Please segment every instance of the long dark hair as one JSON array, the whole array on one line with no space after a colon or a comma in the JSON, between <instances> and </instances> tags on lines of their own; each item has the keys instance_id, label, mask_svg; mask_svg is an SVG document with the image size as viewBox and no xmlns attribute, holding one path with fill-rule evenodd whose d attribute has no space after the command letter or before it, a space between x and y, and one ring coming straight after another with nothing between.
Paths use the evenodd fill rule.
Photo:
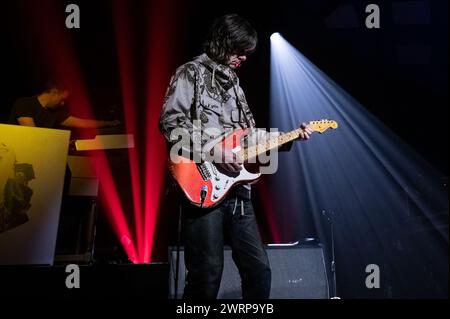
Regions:
<instances>
[{"instance_id":1,"label":"long dark hair","mask_svg":"<svg viewBox=\"0 0 450 319\"><path fill-rule=\"evenodd\" d=\"M214 21L207 35L204 45L204 50L210 58L220 63L225 63L230 56L234 54L241 55L245 54L246 55L250 54L255 50L257 43L257 34L248 21L236 14L229 14L218 18Z\"/></svg>"}]
</instances>

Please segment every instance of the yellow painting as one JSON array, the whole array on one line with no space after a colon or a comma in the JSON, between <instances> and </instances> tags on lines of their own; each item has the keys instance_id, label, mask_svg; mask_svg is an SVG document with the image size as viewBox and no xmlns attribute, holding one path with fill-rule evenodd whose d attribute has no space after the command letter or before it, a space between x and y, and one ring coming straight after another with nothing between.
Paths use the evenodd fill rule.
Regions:
<instances>
[{"instance_id":1,"label":"yellow painting","mask_svg":"<svg viewBox=\"0 0 450 319\"><path fill-rule=\"evenodd\" d=\"M25 264L48 265L53 264L59 218L70 135L71 131L0 124L0 265L18 265Z\"/></svg>"}]
</instances>

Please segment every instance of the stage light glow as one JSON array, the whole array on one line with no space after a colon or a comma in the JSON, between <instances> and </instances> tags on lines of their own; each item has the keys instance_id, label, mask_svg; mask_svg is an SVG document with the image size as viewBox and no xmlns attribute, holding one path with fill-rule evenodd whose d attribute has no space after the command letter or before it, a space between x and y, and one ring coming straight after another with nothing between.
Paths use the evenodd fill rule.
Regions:
<instances>
[{"instance_id":1,"label":"stage light glow","mask_svg":"<svg viewBox=\"0 0 450 319\"><path fill-rule=\"evenodd\" d=\"M134 136L135 147L128 149L128 153L130 164L131 189L133 202L134 216L134 225L136 237L136 242L137 254L136 261L143 262L144 233L144 229L142 204L141 177L138 152L140 148L141 144L140 136L138 130L138 118L136 114L136 87L133 61L132 57L134 52L132 53L133 43L131 43L130 12L129 13L130 6L126 3L122 1L114 1L114 13L115 29L117 45L119 68L122 96L122 100L124 112L126 132ZM126 242L131 242L129 238Z\"/></svg>"},{"instance_id":2,"label":"stage light glow","mask_svg":"<svg viewBox=\"0 0 450 319\"><path fill-rule=\"evenodd\" d=\"M270 36L270 40L273 42L277 41L278 40L282 39L281 35L279 34L281 33L276 32L274 33Z\"/></svg>"},{"instance_id":3,"label":"stage light glow","mask_svg":"<svg viewBox=\"0 0 450 319\"><path fill-rule=\"evenodd\" d=\"M44 0L31 10L29 5L23 4L23 12L29 18L25 20L30 23L33 39L37 39L35 46L38 56L42 54L42 64L46 66L48 73L58 80L71 91L71 102L69 106L71 113L81 117L94 118L92 104L88 95L83 74L67 29L61 27L64 23L65 16L60 3L50 0ZM105 207L106 216L119 240L123 238L133 238L129 228L111 171L110 165L104 151L97 151L93 158L93 165L99 163L99 199ZM121 241L125 252L131 261L137 262L137 253L134 242ZM90 138L97 134L96 130L83 130L80 134L82 138ZM47 19L42 19L43 15Z\"/></svg>"},{"instance_id":4,"label":"stage light glow","mask_svg":"<svg viewBox=\"0 0 450 319\"><path fill-rule=\"evenodd\" d=\"M145 121L146 119L145 139L146 143L145 148L145 183L144 210L145 214L144 221L144 262L151 262L155 239L155 232L162 193L166 168L167 152L164 139L160 133L158 127L159 116L164 100L164 96L170 76L173 70L172 63L174 53L172 49L171 39L175 38L174 29L176 27L178 18L175 16L179 10L174 10L175 6L180 6L172 1L157 1L151 3L148 22L148 28L149 32L148 36L147 45L146 86L146 108Z\"/></svg>"},{"instance_id":5,"label":"stage light glow","mask_svg":"<svg viewBox=\"0 0 450 319\"><path fill-rule=\"evenodd\" d=\"M433 168L420 156L281 36L271 35L271 126L284 131L293 129L303 122L326 118L336 120L340 126L337 130L314 136L308 142L298 142L289 154L280 153L278 173L270 177L271 191L277 210L279 231L282 242L297 240L299 236L306 236L302 223L306 217L312 216L318 236L326 244L329 239L327 216L334 221L337 252L337 268L339 280L344 290L346 285L358 288L357 280L362 282L360 290L346 291L347 296L370 297L374 294L364 286L364 273L355 277L367 264L374 263L383 268L384 278L382 283L393 295L416 296L430 294L429 289L424 289L424 284L414 284L407 279L414 277L423 283L430 282L437 295L449 289L442 283L448 280L448 178ZM411 129L415 129L415 123L411 123Z\"/></svg>"}]
</instances>

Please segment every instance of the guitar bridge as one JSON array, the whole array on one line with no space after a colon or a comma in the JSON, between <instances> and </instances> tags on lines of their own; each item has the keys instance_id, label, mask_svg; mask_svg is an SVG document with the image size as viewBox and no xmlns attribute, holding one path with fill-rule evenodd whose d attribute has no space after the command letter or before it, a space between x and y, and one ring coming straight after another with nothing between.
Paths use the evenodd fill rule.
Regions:
<instances>
[{"instance_id":1,"label":"guitar bridge","mask_svg":"<svg viewBox=\"0 0 450 319\"><path fill-rule=\"evenodd\" d=\"M203 164L197 164L197 167L204 181L206 181L210 179L211 177L211 175L207 167Z\"/></svg>"}]
</instances>

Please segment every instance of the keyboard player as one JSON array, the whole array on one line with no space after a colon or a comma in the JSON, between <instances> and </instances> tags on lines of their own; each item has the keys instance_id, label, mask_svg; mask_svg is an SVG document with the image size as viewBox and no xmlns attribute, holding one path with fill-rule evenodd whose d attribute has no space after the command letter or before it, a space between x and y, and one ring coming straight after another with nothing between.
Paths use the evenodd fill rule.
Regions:
<instances>
[{"instance_id":1,"label":"keyboard player","mask_svg":"<svg viewBox=\"0 0 450 319\"><path fill-rule=\"evenodd\" d=\"M26 126L50 128L57 128L61 126L70 128L93 129L108 127L114 127L120 125L120 121L116 120L108 121L88 119L84 119L71 115L64 107L70 93L67 89L55 82L49 82L41 93L37 95L28 97L21 97L13 105L9 119L9 124L23 125Z\"/></svg>"}]
</instances>

